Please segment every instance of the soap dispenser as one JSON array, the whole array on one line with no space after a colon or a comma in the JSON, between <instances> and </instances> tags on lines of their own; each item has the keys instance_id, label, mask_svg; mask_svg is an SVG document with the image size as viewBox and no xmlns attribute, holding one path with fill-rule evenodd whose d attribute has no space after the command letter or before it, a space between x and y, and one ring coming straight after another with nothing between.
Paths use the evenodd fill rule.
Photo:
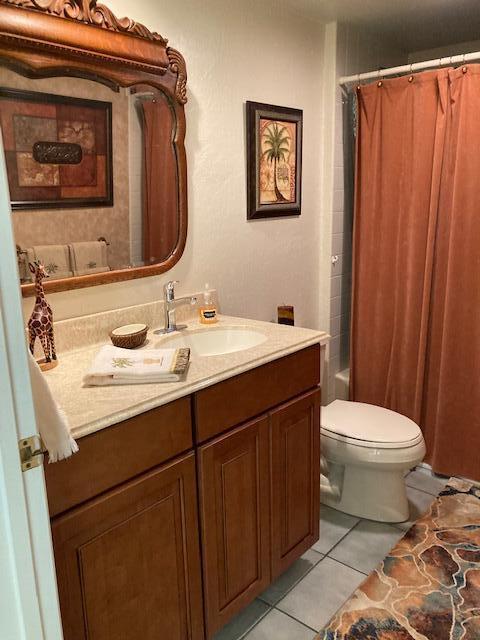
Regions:
<instances>
[{"instance_id":1,"label":"soap dispenser","mask_svg":"<svg viewBox=\"0 0 480 640\"><path fill-rule=\"evenodd\" d=\"M209 288L208 282L205 286L205 290L203 295L204 299L204 303L200 306L199 310L200 322L204 324L213 324L218 322L217 311L215 306L212 301L212 292Z\"/></svg>"}]
</instances>

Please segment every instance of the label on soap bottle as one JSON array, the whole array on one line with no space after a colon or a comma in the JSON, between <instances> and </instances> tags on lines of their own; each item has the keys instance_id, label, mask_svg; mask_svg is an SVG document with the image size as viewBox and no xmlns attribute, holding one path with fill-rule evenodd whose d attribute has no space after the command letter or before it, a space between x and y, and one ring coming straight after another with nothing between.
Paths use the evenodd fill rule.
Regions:
<instances>
[{"instance_id":1,"label":"label on soap bottle","mask_svg":"<svg viewBox=\"0 0 480 640\"><path fill-rule=\"evenodd\" d=\"M216 308L212 305L206 307L201 307L199 310L200 322L206 324L212 324L218 322L217 312Z\"/></svg>"}]
</instances>

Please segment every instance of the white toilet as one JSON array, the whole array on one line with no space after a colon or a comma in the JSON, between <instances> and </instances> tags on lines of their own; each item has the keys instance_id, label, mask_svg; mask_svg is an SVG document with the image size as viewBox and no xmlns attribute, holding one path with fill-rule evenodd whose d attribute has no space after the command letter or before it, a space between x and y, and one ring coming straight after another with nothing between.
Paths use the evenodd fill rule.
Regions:
<instances>
[{"instance_id":1,"label":"white toilet","mask_svg":"<svg viewBox=\"0 0 480 640\"><path fill-rule=\"evenodd\" d=\"M322 407L321 420L322 473L321 480L321 502L346 513L363 518L385 522L402 522L409 519L409 509L404 476L405 472L423 460L426 450L422 433L418 425L408 418L391 410L369 404L340 400L336 400L326 407Z\"/></svg>"}]
</instances>

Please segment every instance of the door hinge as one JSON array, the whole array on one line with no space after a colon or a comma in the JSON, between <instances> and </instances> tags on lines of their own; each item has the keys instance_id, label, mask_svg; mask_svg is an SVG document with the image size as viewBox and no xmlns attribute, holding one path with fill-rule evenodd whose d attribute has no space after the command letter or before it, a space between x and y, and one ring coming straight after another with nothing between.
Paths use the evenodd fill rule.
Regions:
<instances>
[{"instance_id":1,"label":"door hinge","mask_svg":"<svg viewBox=\"0 0 480 640\"><path fill-rule=\"evenodd\" d=\"M19 440L19 448L22 472L24 472L43 464L44 454L45 451L40 437L36 435Z\"/></svg>"}]
</instances>

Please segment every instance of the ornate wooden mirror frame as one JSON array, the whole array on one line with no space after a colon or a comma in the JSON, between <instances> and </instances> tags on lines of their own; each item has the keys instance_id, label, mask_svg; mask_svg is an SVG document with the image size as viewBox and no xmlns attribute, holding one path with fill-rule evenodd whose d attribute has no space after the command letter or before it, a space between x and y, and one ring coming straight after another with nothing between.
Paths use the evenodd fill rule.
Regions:
<instances>
[{"instance_id":1,"label":"ornate wooden mirror frame","mask_svg":"<svg viewBox=\"0 0 480 640\"><path fill-rule=\"evenodd\" d=\"M176 127L173 133L173 145L177 163L177 208L179 219L179 232L176 247L164 262L140 267L123 269L97 274L78 276L64 280L45 282L46 291L61 291L159 274L168 270L180 259L185 246L187 231L187 195L186 160L184 144L185 133L186 69L184 58L179 52L167 45L167 39L128 18L117 18L107 7L92 0L0 0L0 63L31 78L40 78L69 75L101 82L114 89L140 84L147 84L162 91L166 96L175 115ZM34 285L23 284L22 295L34 295Z\"/></svg>"}]
</instances>

